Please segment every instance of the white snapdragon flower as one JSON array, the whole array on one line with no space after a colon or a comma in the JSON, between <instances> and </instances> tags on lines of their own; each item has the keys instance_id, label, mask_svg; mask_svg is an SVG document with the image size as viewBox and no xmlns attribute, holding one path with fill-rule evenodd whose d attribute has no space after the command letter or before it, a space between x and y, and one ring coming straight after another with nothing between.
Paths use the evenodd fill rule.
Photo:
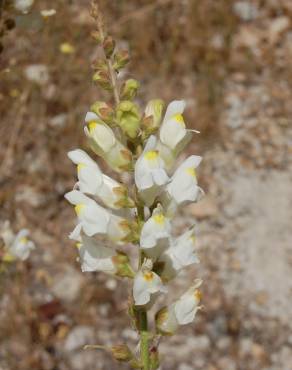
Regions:
<instances>
[{"instance_id":1,"label":"white snapdragon flower","mask_svg":"<svg viewBox=\"0 0 292 370\"><path fill-rule=\"evenodd\" d=\"M144 305L149 303L152 295L161 292L166 294L167 290L164 286L159 276L151 270L153 266L151 259L146 259L143 264L141 268L136 275L134 279L133 290L133 294L135 305Z\"/></svg>"},{"instance_id":2,"label":"white snapdragon flower","mask_svg":"<svg viewBox=\"0 0 292 370\"><path fill-rule=\"evenodd\" d=\"M7 253L3 259L8 261L17 258L21 260L25 260L29 257L31 250L35 249L35 245L32 241L28 239L29 234L29 230L25 229L20 230L15 236L9 229L1 235L4 241L6 247Z\"/></svg>"},{"instance_id":3,"label":"white snapdragon flower","mask_svg":"<svg viewBox=\"0 0 292 370\"><path fill-rule=\"evenodd\" d=\"M164 263L163 268L160 275L163 280L167 281L175 277L182 268L190 265L196 263L200 263L199 259L195 250L195 242L194 227L193 227L174 240L171 240L169 248L159 257L158 261Z\"/></svg>"},{"instance_id":4,"label":"white snapdragon flower","mask_svg":"<svg viewBox=\"0 0 292 370\"><path fill-rule=\"evenodd\" d=\"M68 152L68 156L77 166L77 171L78 179L77 186L81 192L96 196L108 207L115 209L119 209L125 205L130 206L133 202L127 195L127 189L122 184L102 173L98 165L87 153L80 149L78 149Z\"/></svg>"},{"instance_id":5,"label":"white snapdragon flower","mask_svg":"<svg viewBox=\"0 0 292 370\"><path fill-rule=\"evenodd\" d=\"M102 172L96 162L84 151L80 149L77 149L72 151L68 152L68 156L73 163L77 165L77 170L78 180L77 185L81 192L86 193L93 195L97 195L99 191L102 186L103 182Z\"/></svg>"},{"instance_id":6,"label":"white snapdragon flower","mask_svg":"<svg viewBox=\"0 0 292 370\"><path fill-rule=\"evenodd\" d=\"M159 243L169 239L170 238L171 228L170 219L165 216L163 212L163 208L159 204L153 211L151 216L145 223L142 228L140 238L140 247L143 249L151 249L157 246Z\"/></svg>"},{"instance_id":7,"label":"white snapdragon flower","mask_svg":"<svg viewBox=\"0 0 292 370\"><path fill-rule=\"evenodd\" d=\"M174 101L169 104L166 111L162 124L160 128L159 135L160 140L158 144L157 148L160 154L164 160L168 169L171 167L176 157L190 140L192 136L192 132L198 132L198 131L186 129L186 126L184 121L183 114L186 105L185 101Z\"/></svg>"},{"instance_id":8,"label":"white snapdragon flower","mask_svg":"<svg viewBox=\"0 0 292 370\"><path fill-rule=\"evenodd\" d=\"M79 251L80 256L81 268L82 272L102 271L110 274L114 274L118 271L112 259L116 254L114 250L110 248L102 246L94 239L83 234L81 238L81 242L77 244Z\"/></svg>"},{"instance_id":9,"label":"white snapdragon flower","mask_svg":"<svg viewBox=\"0 0 292 370\"><path fill-rule=\"evenodd\" d=\"M114 133L112 129L99 118L96 114L92 112L88 112L86 115L85 120L89 127L86 126L84 130L86 135L90 140L93 150L99 155L104 158L111 167L115 170L119 172L130 168L132 160L132 155L130 151L116 138Z\"/></svg>"},{"instance_id":10,"label":"white snapdragon flower","mask_svg":"<svg viewBox=\"0 0 292 370\"><path fill-rule=\"evenodd\" d=\"M126 220L121 217L112 214L97 204L96 202L79 191L75 190L65 194L65 198L72 204L75 205L75 210L79 221L77 225L70 235L70 238L76 240L80 240L81 230L88 236L92 236L97 234L106 235L113 241L121 241L129 232L129 227Z\"/></svg>"},{"instance_id":11,"label":"white snapdragon flower","mask_svg":"<svg viewBox=\"0 0 292 370\"><path fill-rule=\"evenodd\" d=\"M196 169L200 163L203 157L192 155L185 160L177 169L171 178L171 181L167 184L166 189L166 196L163 197L164 201L163 202L165 207L167 208L170 215L174 214L176 210L178 205L187 204L185 203L197 201L199 195L203 193L202 189L198 185L196 174Z\"/></svg>"},{"instance_id":12,"label":"white snapdragon flower","mask_svg":"<svg viewBox=\"0 0 292 370\"><path fill-rule=\"evenodd\" d=\"M141 155L138 159L135 166L135 182L138 189L141 197L149 207L152 204L155 198L160 192L163 186L168 182L169 178L165 170L164 166L164 162L156 149L157 140L154 136L150 136Z\"/></svg>"},{"instance_id":13,"label":"white snapdragon flower","mask_svg":"<svg viewBox=\"0 0 292 370\"><path fill-rule=\"evenodd\" d=\"M198 289L202 283L202 280L196 279L193 286L188 289L179 299L169 306L161 309L156 315L156 324L159 331L166 334L173 334L177 329L179 325L185 325L191 323L195 318L197 311L203 307L200 306L201 298L201 291Z\"/></svg>"}]
</instances>

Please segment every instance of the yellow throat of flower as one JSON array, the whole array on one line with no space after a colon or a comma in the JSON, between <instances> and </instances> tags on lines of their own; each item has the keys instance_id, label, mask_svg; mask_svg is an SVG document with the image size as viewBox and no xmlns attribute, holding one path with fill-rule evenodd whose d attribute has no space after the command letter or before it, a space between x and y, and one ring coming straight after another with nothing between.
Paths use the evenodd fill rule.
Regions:
<instances>
[{"instance_id":1,"label":"yellow throat of flower","mask_svg":"<svg viewBox=\"0 0 292 370\"><path fill-rule=\"evenodd\" d=\"M148 281L148 282L153 280L154 275L153 272L149 271L148 272L144 272L143 276L144 278L144 280Z\"/></svg>"},{"instance_id":2,"label":"yellow throat of flower","mask_svg":"<svg viewBox=\"0 0 292 370\"><path fill-rule=\"evenodd\" d=\"M194 292L194 296L197 301L200 302L202 298L202 294L200 290L198 289L197 288Z\"/></svg>"},{"instance_id":3,"label":"yellow throat of flower","mask_svg":"<svg viewBox=\"0 0 292 370\"><path fill-rule=\"evenodd\" d=\"M83 208L84 208L84 204L77 204L74 208L77 215L78 217L81 213Z\"/></svg>"},{"instance_id":4,"label":"yellow throat of flower","mask_svg":"<svg viewBox=\"0 0 292 370\"><path fill-rule=\"evenodd\" d=\"M192 167L188 167L190 168L186 168L186 170L185 170L187 174L191 176L192 177L196 177L196 172L194 168Z\"/></svg>"},{"instance_id":5,"label":"yellow throat of flower","mask_svg":"<svg viewBox=\"0 0 292 370\"><path fill-rule=\"evenodd\" d=\"M158 215L154 215L153 218L156 223L160 225L163 225L165 222L165 216L162 214L156 214Z\"/></svg>"},{"instance_id":6,"label":"yellow throat of flower","mask_svg":"<svg viewBox=\"0 0 292 370\"><path fill-rule=\"evenodd\" d=\"M77 172L81 172L79 171L86 166L84 163L79 163L77 166Z\"/></svg>"},{"instance_id":7,"label":"yellow throat of flower","mask_svg":"<svg viewBox=\"0 0 292 370\"><path fill-rule=\"evenodd\" d=\"M94 121L92 121L88 123L89 131L91 135L97 126L97 123Z\"/></svg>"},{"instance_id":8,"label":"yellow throat of flower","mask_svg":"<svg viewBox=\"0 0 292 370\"><path fill-rule=\"evenodd\" d=\"M156 160L158 157L158 151L154 150L152 151L150 151L146 152L145 157L147 160L152 161Z\"/></svg>"},{"instance_id":9,"label":"yellow throat of flower","mask_svg":"<svg viewBox=\"0 0 292 370\"><path fill-rule=\"evenodd\" d=\"M77 242L75 245L77 249L80 249L82 245L82 243L81 242Z\"/></svg>"},{"instance_id":10,"label":"yellow throat of flower","mask_svg":"<svg viewBox=\"0 0 292 370\"><path fill-rule=\"evenodd\" d=\"M175 122L183 126L184 128L185 126L185 124L184 119L182 115L183 114L176 114L172 117L175 121Z\"/></svg>"},{"instance_id":11,"label":"yellow throat of flower","mask_svg":"<svg viewBox=\"0 0 292 370\"><path fill-rule=\"evenodd\" d=\"M20 237L20 242L23 244L27 244L28 242L28 241L27 237L22 237L21 239Z\"/></svg>"}]
</instances>

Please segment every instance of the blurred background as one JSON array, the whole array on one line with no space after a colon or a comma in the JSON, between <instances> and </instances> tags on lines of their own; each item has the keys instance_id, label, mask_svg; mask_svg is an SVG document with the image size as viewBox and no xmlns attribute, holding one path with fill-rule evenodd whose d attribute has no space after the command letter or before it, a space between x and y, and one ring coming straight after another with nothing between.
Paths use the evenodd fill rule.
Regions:
<instances>
[{"instance_id":1,"label":"blurred background","mask_svg":"<svg viewBox=\"0 0 292 370\"><path fill-rule=\"evenodd\" d=\"M205 157L198 171L199 181L207 195L200 203L184 208L175 222L177 233L194 222L198 223L198 245L202 265L190 269L177 280L169 296L170 301L196 277L204 278L203 293L204 311L199 314L194 324L181 329L177 335L162 342L161 347L165 370L292 370L292 364L292 259L291 222L292 218L291 153L292 131L292 0L287 0L134 0L100 1L109 28L121 48L130 48L132 59L125 75L137 78L142 85L138 101L143 107L149 99L159 97L167 101L183 98L187 99L186 123L202 133L195 137L186 154L193 153ZM79 0L35 1L27 15L7 7L1 0L0 104L0 223L9 219L15 232L23 227L29 228L37 247L27 262L15 264L1 275L0 318L0 370L103 370L128 368L115 363L103 352L83 351L82 346L89 343L116 344L125 341L135 344L136 336L125 313L127 294L126 285L102 274L82 274L76 261L77 251L67 236L74 225L74 212L62 197L75 183L75 169L66 156L67 150L86 145L83 129L83 119L89 107L96 99L109 99L91 81L92 72L90 66L97 54L96 46L90 36L93 24L89 14L89 1ZM40 11L54 8L56 15L44 19Z\"/></svg>"}]
</instances>

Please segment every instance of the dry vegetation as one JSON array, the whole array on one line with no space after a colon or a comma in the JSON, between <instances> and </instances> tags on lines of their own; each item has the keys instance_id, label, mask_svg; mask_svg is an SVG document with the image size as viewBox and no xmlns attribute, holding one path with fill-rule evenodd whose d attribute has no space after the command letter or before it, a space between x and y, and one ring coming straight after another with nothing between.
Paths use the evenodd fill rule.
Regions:
<instances>
[{"instance_id":1,"label":"dry vegetation","mask_svg":"<svg viewBox=\"0 0 292 370\"><path fill-rule=\"evenodd\" d=\"M205 275L204 296L205 311L191 328L181 330L180 335L164 346L165 369L244 370L292 370L291 307L291 241L288 228L291 217L291 166L292 74L291 70L292 44L292 5L290 0L244 1L220 0L164 0L105 1L100 2L108 24L119 43L131 50L132 62L126 73L140 80L142 86L139 98L143 104L150 98L161 97L167 101L183 96L188 100L187 122L202 132L191 149L206 158L199 172L200 180L208 196L201 205L183 211L177 229L197 218L201 232L198 239L202 258L201 275ZM114 364L104 353L84 352L79 348L90 342L106 344L135 339L123 311L127 292L121 288L113 294L116 282L102 275L81 275L76 259L76 251L66 236L73 226L74 214L62 196L73 186L74 170L65 153L81 145L86 148L83 133L83 118L90 104L102 97L101 92L91 81L90 65L96 56L96 49L90 34L92 23L88 10L90 1L50 1L38 0L28 15L15 14L11 9L1 16L15 19L17 27L1 37L4 47L0 62L0 222L10 219L15 231L22 227L30 228L37 247L29 262L17 264L1 276L0 319L0 370L98 370L123 368ZM35 64L45 65L47 75L41 83L32 81L26 69ZM44 21L39 11L54 6L56 15ZM64 54L64 42L73 47Z\"/></svg>"}]
</instances>

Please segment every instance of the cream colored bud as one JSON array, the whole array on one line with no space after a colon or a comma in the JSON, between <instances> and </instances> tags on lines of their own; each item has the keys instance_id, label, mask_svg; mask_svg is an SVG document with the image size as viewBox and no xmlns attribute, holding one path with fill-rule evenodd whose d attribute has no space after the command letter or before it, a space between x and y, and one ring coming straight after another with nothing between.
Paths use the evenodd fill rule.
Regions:
<instances>
[{"instance_id":1,"label":"cream colored bud","mask_svg":"<svg viewBox=\"0 0 292 370\"><path fill-rule=\"evenodd\" d=\"M118 106L117 108L116 115L118 125L120 126L122 130L126 135L132 139L136 138L138 134L139 130L140 122L141 118L137 105L130 101L122 101Z\"/></svg>"},{"instance_id":2,"label":"cream colored bud","mask_svg":"<svg viewBox=\"0 0 292 370\"><path fill-rule=\"evenodd\" d=\"M121 92L121 99L124 100L133 100L137 94L137 92L140 86L140 84L137 80L133 79L129 79L123 84Z\"/></svg>"},{"instance_id":3,"label":"cream colored bud","mask_svg":"<svg viewBox=\"0 0 292 370\"><path fill-rule=\"evenodd\" d=\"M149 101L149 102L146 107L145 112L143 123L143 128L148 132L153 132L157 129L159 128L161 122L163 110L165 105L163 101L160 99L156 99Z\"/></svg>"}]
</instances>

